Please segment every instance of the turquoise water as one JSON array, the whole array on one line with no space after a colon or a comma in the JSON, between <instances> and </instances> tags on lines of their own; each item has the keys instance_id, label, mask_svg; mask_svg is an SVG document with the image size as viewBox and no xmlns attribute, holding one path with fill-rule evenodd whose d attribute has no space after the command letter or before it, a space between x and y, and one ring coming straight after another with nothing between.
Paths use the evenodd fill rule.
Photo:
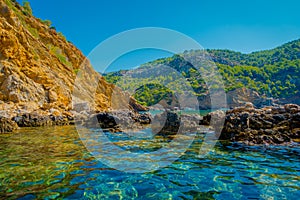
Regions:
<instances>
[{"instance_id":1,"label":"turquoise water","mask_svg":"<svg viewBox=\"0 0 300 200\"><path fill-rule=\"evenodd\" d=\"M298 199L300 195L300 147L247 147L235 144L217 143L214 150L204 158L199 158L198 154L201 143L201 135L198 136L182 157L170 165L152 172L140 174L133 174L120 171L111 168L98 161L86 150L78 136L75 127L51 127L47 128L32 128L20 129L17 133L0 135L0 199L120 199ZM134 146L135 151L151 151L160 147L166 140L159 138L153 138L146 141L130 140L123 133L115 133L110 136L119 146L129 148Z\"/></svg>"},{"instance_id":2,"label":"turquoise water","mask_svg":"<svg viewBox=\"0 0 300 200\"><path fill-rule=\"evenodd\" d=\"M211 112L215 110L177 110L179 111L175 111L179 114L195 114L203 116L206 115ZM153 116L158 115L156 114L160 114L164 112L163 110L150 110L145 112L143 111L139 113L149 113ZM220 109L223 110L227 110L225 109Z\"/></svg>"}]
</instances>

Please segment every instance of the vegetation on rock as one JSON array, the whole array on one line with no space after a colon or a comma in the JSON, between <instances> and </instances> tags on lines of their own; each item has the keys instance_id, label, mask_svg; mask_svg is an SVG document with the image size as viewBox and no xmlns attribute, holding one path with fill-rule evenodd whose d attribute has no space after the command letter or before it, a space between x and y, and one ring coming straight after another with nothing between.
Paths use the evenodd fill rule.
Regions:
<instances>
[{"instance_id":1,"label":"vegetation on rock","mask_svg":"<svg viewBox=\"0 0 300 200\"><path fill-rule=\"evenodd\" d=\"M16 1L8 0L0 0L0 105L0 116L6 116L8 119L6 125L12 119L18 122L18 126L32 126L34 120L38 122L34 126L50 124L65 124L64 120L72 118L74 105L71 99L83 97L85 98L80 100L89 103L88 108L93 111L106 111L113 108L118 108L129 104L129 98L120 90L105 81L92 67L84 55L60 33L53 29L49 20L42 20L34 17L29 3L25 1L22 7ZM112 101L112 92L119 96L122 101ZM131 101L130 107L141 107L135 101ZM77 75L80 75L80 83L74 86ZM92 82L96 84L89 84Z\"/></svg>"}]
</instances>

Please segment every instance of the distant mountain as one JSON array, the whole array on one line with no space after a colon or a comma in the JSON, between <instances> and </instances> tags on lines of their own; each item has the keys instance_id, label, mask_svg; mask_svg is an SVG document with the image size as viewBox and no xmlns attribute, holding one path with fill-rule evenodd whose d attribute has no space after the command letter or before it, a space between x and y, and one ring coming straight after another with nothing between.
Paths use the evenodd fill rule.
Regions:
<instances>
[{"instance_id":1,"label":"distant mountain","mask_svg":"<svg viewBox=\"0 0 300 200\"><path fill-rule=\"evenodd\" d=\"M261 67L267 65L272 65L278 63L300 59L300 39L292 41L271 50L267 50L255 52L248 54L241 54L243 53L227 50L206 50L211 56L214 62L231 66L240 65L256 66Z\"/></svg>"},{"instance_id":2,"label":"distant mountain","mask_svg":"<svg viewBox=\"0 0 300 200\"><path fill-rule=\"evenodd\" d=\"M171 57L159 59L142 65L139 69L127 71L109 73L105 75L107 81L118 85L125 90L132 90L136 88L134 96L140 102L145 105L153 105L153 102L158 102L163 99L152 99L155 98L162 98L163 95L157 96L150 95L151 91L157 93L160 88L147 88L147 78L135 76L123 81L124 75L133 73L143 69L151 69L151 66L166 65L172 68L181 74L193 89L194 93L203 106L202 108L210 108L208 89L206 84L202 77L203 66L198 66L197 59L202 56L206 56L211 61L215 64L223 78L223 82L227 93L227 99L230 107L234 107L244 103L245 101L249 101L255 104L259 107L273 103L296 103L300 104L300 96L299 92L300 84L300 40L296 40L273 49L245 54L228 50L208 50L205 52L202 50L194 50L185 52ZM165 76L152 76L151 81L154 84L159 84L166 83L166 80L172 79L172 75L166 73ZM212 87L217 88L222 84L219 79ZM169 81L165 86L169 88L171 82ZM176 79L171 83L176 86ZM146 85L140 88L139 85ZM159 67L155 69L159 72ZM170 97L170 95L165 95L165 97ZM165 88L162 92L166 92ZM188 61L184 58L189 58Z\"/></svg>"}]
</instances>

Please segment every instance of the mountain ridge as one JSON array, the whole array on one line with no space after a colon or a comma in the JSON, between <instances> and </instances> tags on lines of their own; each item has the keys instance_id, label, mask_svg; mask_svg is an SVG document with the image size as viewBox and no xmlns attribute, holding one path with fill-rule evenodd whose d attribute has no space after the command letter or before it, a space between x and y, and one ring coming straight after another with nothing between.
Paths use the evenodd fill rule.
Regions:
<instances>
[{"instance_id":1,"label":"mountain ridge","mask_svg":"<svg viewBox=\"0 0 300 200\"><path fill-rule=\"evenodd\" d=\"M141 69L156 65L166 65L178 71L190 84L194 90L195 94L201 102L207 105L210 100L207 94L208 90L204 80L199 72L200 69L185 60L188 57L193 60L200 55L204 55L209 60L215 64L219 72L223 78L223 82L225 86L225 90L230 97L226 100L230 102L247 101L247 99L239 100L233 96L247 96L259 107L270 104L269 99L273 97L271 104L282 103L300 103L299 96L300 78L299 74L300 70L300 39L297 39L270 50L259 51L247 54L242 53L229 50L194 50L186 51L180 54L175 55L171 57L158 59L141 65ZM107 82L116 83L121 87L125 86L120 80L127 71L109 73L105 75ZM159 101L151 99L148 102L143 100L147 95L142 91L138 91L135 98L144 104L149 106L151 102ZM165 80L159 80L154 77L154 82L160 83ZM142 78L139 80L135 80L135 82L141 82L143 85L144 80ZM127 82L125 89L131 87ZM240 104L233 104L229 107L234 107ZM208 100L204 100L203 98L208 98ZM209 108L209 106L204 107Z\"/></svg>"},{"instance_id":2,"label":"mountain ridge","mask_svg":"<svg viewBox=\"0 0 300 200\"><path fill-rule=\"evenodd\" d=\"M297 48L299 50L290 53L294 53L289 57L295 59L299 59L300 57L300 39L296 39L283 44L277 47L270 49L258 51L256 51L249 53L243 53L236 51L224 49L207 49L207 52L211 54L211 56L216 56L220 52L228 52L229 56L231 54L235 54L235 56L239 56L238 57L237 61L244 60L250 60L252 56L253 57L259 55L259 57L263 57L267 60L268 60L274 63L258 63L253 65L253 63L249 62L237 62L236 65L246 65L261 66L265 64L272 64L281 60L279 59L283 57L288 58L286 57L290 54L287 54L290 49L293 48L293 49ZM270 54L274 57L274 59L270 59L267 57L271 55ZM287 50L284 55L280 52L284 50ZM225 58L229 58L225 55L221 55ZM219 63L221 62L215 61Z\"/></svg>"}]
</instances>

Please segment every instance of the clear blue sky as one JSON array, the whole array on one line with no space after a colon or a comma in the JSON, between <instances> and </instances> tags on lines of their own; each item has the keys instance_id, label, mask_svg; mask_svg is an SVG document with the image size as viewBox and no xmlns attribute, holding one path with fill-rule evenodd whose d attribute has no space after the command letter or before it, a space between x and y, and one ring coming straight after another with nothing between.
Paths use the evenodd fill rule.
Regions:
<instances>
[{"instance_id":1,"label":"clear blue sky","mask_svg":"<svg viewBox=\"0 0 300 200\"><path fill-rule=\"evenodd\" d=\"M277 46L289 41L300 38L300 17L299 12L300 4L299 0L251 0L246 1L238 0L141 0L92 0L86 1L72 0L53 0L49 1L33 0L29 0L35 16L44 19L48 19L52 21L57 30L61 32L80 49L86 55L101 42L111 36L120 32L130 29L142 27L161 27L173 29L183 33L193 38L201 44L204 48L215 49L229 49L244 52L250 52L265 49L269 49ZM151 59L162 54L158 52L149 52Z\"/></svg>"}]
</instances>

